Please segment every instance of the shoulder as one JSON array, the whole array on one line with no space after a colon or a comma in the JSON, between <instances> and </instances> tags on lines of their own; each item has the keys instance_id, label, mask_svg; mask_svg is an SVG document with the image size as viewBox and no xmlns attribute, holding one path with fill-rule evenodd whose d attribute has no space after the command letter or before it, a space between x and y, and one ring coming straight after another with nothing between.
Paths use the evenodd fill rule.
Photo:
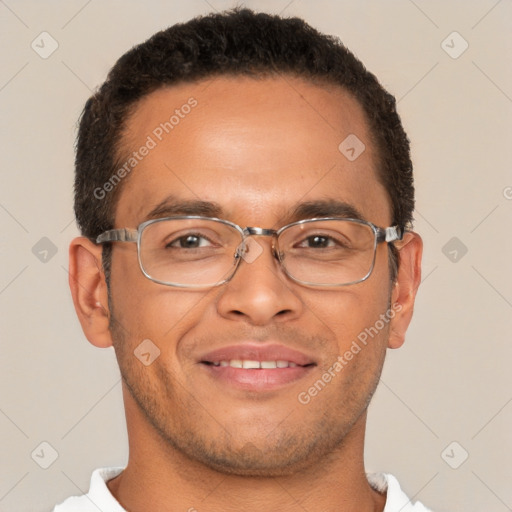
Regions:
<instances>
[{"instance_id":1,"label":"shoulder","mask_svg":"<svg viewBox=\"0 0 512 512\"><path fill-rule=\"evenodd\" d=\"M384 473L377 473L375 474L368 474L367 477L370 484L373 488L379 492L387 492L386 505L383 512L432 512L419 502L412 502L402 490L398 481L393 475Z\"/></svg>"},{"instance_id":2,"label":"shoulder","mask_svg":"<svg viewBox=\"0 0 512 512\"><path fill-rule=\"evenodd\" d=\"M104 468L96 469L92 474L88 493L81 496L70 497L60 504L56 505L52 512L125 512L125 511L110 492L106 484L111 479L120 474L124 468L120 467L113 467L109 468Z\"/></svg>"}]
</instances>

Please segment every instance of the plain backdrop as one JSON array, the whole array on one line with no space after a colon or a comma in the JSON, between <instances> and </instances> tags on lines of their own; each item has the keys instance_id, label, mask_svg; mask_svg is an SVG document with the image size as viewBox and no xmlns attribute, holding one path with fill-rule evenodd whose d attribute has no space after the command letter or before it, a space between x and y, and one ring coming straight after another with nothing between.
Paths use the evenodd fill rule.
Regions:
<instances>
[{"instance_id":1,"label":"plain backdrop","mask_svg":"<svg viewBox=\"0 0 512 512\"><path fill-rule=\"evenodd\" d=\"M366 454L367 471L389 471L398 477L408 495L429 505L434 511L503 512L512 509L512 386L510 369L512 314L512 171L511 129L512 121L512 3L508 0L452 1L258 0L243 2L256 10L300 16L322 31L339 36L397 98L399 111L412 142L417 192L416 228L425 241L423 276L414 318L404 348L389 353L380 386L370 407ZM156 1L74 0L70 1L2 0L0 4L0 106L1 110L0 271L1 348L0 353L0 511L46 511L69 495L86 492L93 468L126 463L127 442L122 403L120 378L112 350L97 350L87 342L76 319L67 284L67 246L77 233L72 211L73 151L77 120L85 102L120 55L156 31L199 14L235 6L229 0Z\"/></svg>"}]
</instances>

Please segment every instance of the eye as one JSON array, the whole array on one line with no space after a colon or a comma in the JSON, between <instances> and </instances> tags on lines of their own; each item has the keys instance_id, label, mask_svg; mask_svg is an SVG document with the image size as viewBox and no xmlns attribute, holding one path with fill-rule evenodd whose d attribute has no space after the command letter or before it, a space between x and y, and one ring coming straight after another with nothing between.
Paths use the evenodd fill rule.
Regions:
<instances>
[{"instance_id":1,"label":"eye","mask_svg":"<svg viewBox=\"0 0 512 512\"><path fill-rule=\"evenodd\" d=\"M336 246L337 242L329 236L321 235L314 235L308 237L298 245L299 247L316 248L324 248Z\"/></svg>"},{"instance_id":2,"label":"eye","mask_svg":"<svg viewBox=\"0 0 512 512\"><path fill-rule=\"evenodd\" d=\"M211 245L210 241L205 237L198 234L187 234L179 237L166 244L166 248L191 249L206 247Z\"/></svg>"},{"instance_id":3,"label":"eye","mask_svg":"<svg viewBox=\"0 0 512 512\"><path fill-rule=\"evenodd\" d=\"M308 236L298 243L297 243L295 247L303 249L344 249L348 248L348 244L344 240L340 240L340 237L336 237L330 236L326 234L313 234Z\"/></svg>"}]
</instances>

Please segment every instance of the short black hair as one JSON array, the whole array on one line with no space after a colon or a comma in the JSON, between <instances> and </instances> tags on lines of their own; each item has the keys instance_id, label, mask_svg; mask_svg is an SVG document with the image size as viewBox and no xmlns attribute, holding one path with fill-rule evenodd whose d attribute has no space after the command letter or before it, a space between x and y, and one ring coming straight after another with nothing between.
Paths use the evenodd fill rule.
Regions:
<instances>
[{"instance_id":1,"label":"short black hair","mask_svg":"<svg viewBox=\"0 0 512 512\"><path fill-rule=\"evenodd\" d=\"M188 22L171 26L131 49L118 60L97 92L86 102L80 121L76 146L75 205L76 220L83 235L93 240L104 231L114 227L116 205L123 183L106 193L98 194L122 164L123 131L131 114L141 99L157 89L185 82L195 82L220 75L261 77L284 75L298 77L316 83L340 86L356 99L364 111L378 156L377 169L378 178L386 189L391 203L392 223L403 227L411 223L414 206L414 187L409 142L396 109L396 99L384 89L373 74L334 36L324 35L298 17L284 18L243 8L196 17ZM104 258L109 266L109 247Z\"/></svg>"}]
</instances>

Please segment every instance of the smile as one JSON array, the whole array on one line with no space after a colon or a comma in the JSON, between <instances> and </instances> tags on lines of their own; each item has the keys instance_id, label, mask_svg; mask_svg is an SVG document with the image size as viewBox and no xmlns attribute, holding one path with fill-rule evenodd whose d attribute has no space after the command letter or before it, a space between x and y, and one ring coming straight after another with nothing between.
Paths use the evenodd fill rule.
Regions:
<instances>
[{"instance_id":1,"label":"smile","mask_svg":"<svg viewBox=\"0 0 512 512\"><path fill-rule=\"evenodd\" d=\"M300 365L294 362L285 360L264 361L232 359L234 360L225 360L214 362L209 362L205 361L202 363L219 367L229 367L241 369L271 369L294 368L299 366L303 367L306 366L310 366L314 363L307 365Z\"/></svg>"},{"instance_id":2,"label":"smile","mask_svg":"<svg viewBox=\"0 0 512 512\"><path fill-rule=\"evenodd\" d=\"M307 376L317 365L317 361L310 355L279 343L257 343L246 341L229 346L220 348L201 355L197 361L211 383L227 392L234 390L260 393L280 390Z\"/></svg>"}]
</instances>

